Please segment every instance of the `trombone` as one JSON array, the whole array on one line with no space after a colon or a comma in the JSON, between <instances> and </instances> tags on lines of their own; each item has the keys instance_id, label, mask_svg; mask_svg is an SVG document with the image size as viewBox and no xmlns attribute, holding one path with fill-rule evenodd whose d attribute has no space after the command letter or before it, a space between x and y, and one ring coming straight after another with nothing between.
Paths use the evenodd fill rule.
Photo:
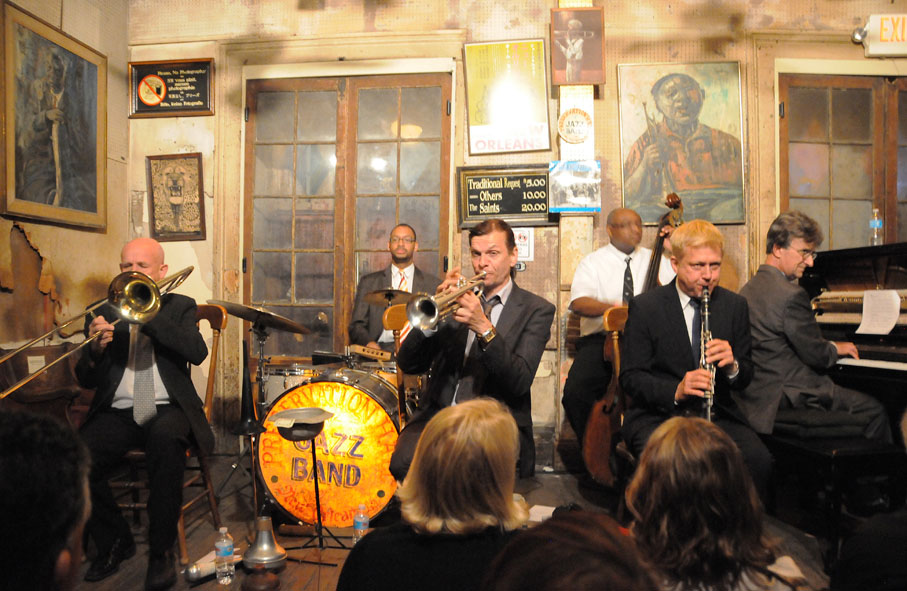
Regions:
<instances>
[{"instance_id":1,"label":"trombone","mask_svg":"<svg viewBox=\"0 0 907 591\"><path fill-rule=\"evenodd\" d=\"M121 319L129 323L143 324L151 320L159 311L161 304L161 298L180 286L194 269L192 265L157 282L141 272L128 271L118 274L109 284L107 298L94 303L81 314L70 319L59 326L19 347L19 348L0 357L0 364L90 314L94 315L94 310L109 302L118 317L111 324L116 325ZM38 369L0 393L0 399L4 398L44 373L57 364L83 348L101 335L101 330L86 339L76 347Z\"/></svg>"}]
</instances>

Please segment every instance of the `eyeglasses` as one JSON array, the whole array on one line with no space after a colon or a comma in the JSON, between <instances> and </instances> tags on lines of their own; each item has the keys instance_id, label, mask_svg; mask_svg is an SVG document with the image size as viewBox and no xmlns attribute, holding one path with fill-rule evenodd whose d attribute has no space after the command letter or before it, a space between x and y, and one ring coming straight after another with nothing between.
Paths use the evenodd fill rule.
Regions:
<instances>
[{"instance_id":1,"label":"eyeglasses","mask_svg":"<svg viewBox=\"0 0 907 591\"><path fill-rule=\"evenodd\" d=\"M811 258L811 259L815 260L817 253L815 250L807 249L798 249L797 251L804 260Z\"/></svg>"},{"instance_id":2,"label":"eyeglasses","mask_svg":"<svg viewBox=\"0 0 907 591\"><path fill-rule=\"evenodd\" d=\"M401 242L408 244L412 244L416 242L415 238L411 237L402 237L392 236L389 240L390 244L395 244Z\"/></svg>"}]
</instances>

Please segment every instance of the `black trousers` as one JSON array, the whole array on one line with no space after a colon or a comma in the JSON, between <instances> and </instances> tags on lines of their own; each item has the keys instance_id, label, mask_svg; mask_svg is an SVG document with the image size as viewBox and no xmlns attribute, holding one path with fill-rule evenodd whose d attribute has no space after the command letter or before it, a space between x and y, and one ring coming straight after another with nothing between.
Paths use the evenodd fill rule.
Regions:
<instances>
[{"instance_id":1,"label":"black trousers","mask_svg":"<svg viewBox=\"0 0 907 591\"><path fill-rule=\"evenodd\" d=\"M612 365L603 358L603 350L607 337L606 333L596 333L577 340L575 357L565 382L562 401L566 416L579 441L582 441L589 415L595 403L605 394L613 373Z\"/></svg>"},{"instance_id":2,"label":"black trousers","mask_svg":"<svg viewBox=\"0 0 907 591\"><path fill-rule=\"evenodd\" d=\"M117 537L131 538L130 527L116 503L108 482L113 470L121 464L125 453L132 449L143 448L146 452L149 489L148 508L150 553L159 555L172 549L177 533L177 527L182 501L182 488L187 448L190 442L190 425L184 413L175 405L158 405L156 415L142 427L133 420L132 409L110 409L98 412L80 429L80 434L91 454L90 486L92 511L85 530L94 540L99 552L107 553Z\"/></svg>"}]
</instances>

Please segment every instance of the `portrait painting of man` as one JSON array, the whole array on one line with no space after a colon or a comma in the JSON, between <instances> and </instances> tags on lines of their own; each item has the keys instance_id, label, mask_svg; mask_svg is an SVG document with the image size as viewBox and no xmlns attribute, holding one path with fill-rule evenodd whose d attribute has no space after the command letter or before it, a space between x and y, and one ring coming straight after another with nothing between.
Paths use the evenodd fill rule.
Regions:
<instances>
[{"instance_id":1,"label":"portrait painting of man","mask_svg":"<svg viewBox=\"0 0 907 591\"><path fill-rule=\"evenodd\" d=\"M742 131L739 62L714 62L716 63L624 65L618 66L624 206L638 211L644 223L656 223L665 211L664 200L667 194L676 193L683 203L686 217L704 219L714 223L741 223L744 217Z\"/></svg>"}]
</instances>

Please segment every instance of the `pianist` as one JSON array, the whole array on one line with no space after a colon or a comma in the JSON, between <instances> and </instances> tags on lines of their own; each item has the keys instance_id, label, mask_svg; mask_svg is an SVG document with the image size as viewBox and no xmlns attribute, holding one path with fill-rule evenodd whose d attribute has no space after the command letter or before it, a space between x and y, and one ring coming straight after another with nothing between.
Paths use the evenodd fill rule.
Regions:
<instances>
[{"instance_id":1,"label":"pianist","mask_svg":"<svg viewBox=\"0 0 907 591\"><path fill-rule=\"evenodd\" d=\"M815 250L823 241L822 230L816 222L798 210L780 214L773 222L767 233L765 262L740 292L748 301L753 343L752 357L755 367L753 379L745 390L733 394L755 431L767 434L773 431L778 410L786 408L845 411L862 420L865 437L891 441L890 425L883 407L877 400L866 394L836 385L826 373L843 356L858 357L857 349L852 342L834 342L824 339L812 312L807 292L794 281L801 277L807 266L812 266L816 256Z\"/></svg>"}]
</instances>

